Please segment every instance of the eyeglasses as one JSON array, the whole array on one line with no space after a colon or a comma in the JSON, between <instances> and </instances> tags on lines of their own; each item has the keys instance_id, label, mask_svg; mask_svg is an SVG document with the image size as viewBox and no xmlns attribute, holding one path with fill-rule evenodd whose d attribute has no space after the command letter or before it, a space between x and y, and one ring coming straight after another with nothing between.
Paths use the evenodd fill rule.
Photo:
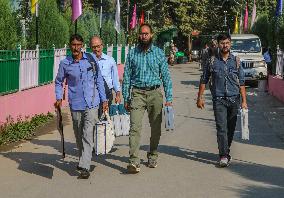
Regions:
<instances>
[{"instance_id":1,"label":"eyeglasses","mask_svg":"<svg viewBox=\"0 0 284 198\"><path fill-rule=\"evenodd\" d=\"M97 45L91 46L92 49L96 49L101 47L103 45L101 44Z\"/></svg>"},{"instance_id":2,"label":"eyeglasses","mask_svg":"<svg viewBox=\"0 0 284 198\"><path fill-rule=\"evenodd\" d=\"M227 45L231 44L231 42L220 42L221 45Z\"/></svg>"},{"instance_id":3,"label":"eyeglasses","mask_svg":"<svg viewBox=\"0 0 284 198\"><path fill-rule=\"evenodd\" d=\"M149 36L151 34L147 33L139 33L140 36Z\"/></svg>"}]
</instances>

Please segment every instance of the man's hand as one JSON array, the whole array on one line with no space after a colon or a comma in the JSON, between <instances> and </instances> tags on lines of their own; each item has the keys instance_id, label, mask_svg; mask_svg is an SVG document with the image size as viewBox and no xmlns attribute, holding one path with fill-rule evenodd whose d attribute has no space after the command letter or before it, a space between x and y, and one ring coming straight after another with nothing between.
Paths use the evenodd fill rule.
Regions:
<instances>
[{"instance_id":1,"label":"man's hand","mask_svg":"<svg viewBox=\"0 0 284 198\"><path fill-rule=\"evenodd\" d=\"M196 102L198 108L203 109L205 107L204 103L204 99L200 98L198 98L197 100L197 104Z\"/></svg>"},{"instance_id":2,"label":"man's hand","mask_svg":"<svg viewBox=\"0 0 284 198\"><path fill-rule=\"evenodd\" d=\"M125 109L129 112L130 110L130 104L127 102L125 102L124 105Z\"/></svg>"},{"instance_id":3,"label":"man's hand","mask_svg":"<svg viewBox=\"0 0 284 198\"><path fill-rule=\"evenodd\" d=\"M168 102L168 100L165 104L165 106L172 106L172 102Z\"/></svg>"},{"instance_id":4,"label":"man's hand","mask_svg":"<svg viewBox=\"0 0 284 198\"><path fill-rule=\"evenodd\" d=\"M120 92L116 92L115 102L116 104L120 104L121 102Z\"/></svg>"},{"instance_id":5,"label":"man's hand","mask_svg":"<svg viewBox=\"0 0 284 198\"><path fill-rule=\"evenodd\" d=\"M244 109L248 109L247 103L246 102L242 102L241 104L241 108Z\"/></svg>"},{"instance_id":6,"label":"man's hand","mask_svg":"<svg viewBox=\"0 0 284 198\"><path fill-rule=\"evenodd\" d=\"M102 109L103 107L103 112L109 111L108 110L108 101L104 101L102 107L103 105Z\"/></svg>"},{"instance_id":7,"label":"man's hand","mask_svg":"<svg viewBox=\"0 0 284 198\"><path fill-rule=\"evenodd\" d=\"M60 99L61 100L56 100L55 104L54 102L54 107L57 108L61 108L62 104L62 100Z\"/></svg>"}]
</instances>

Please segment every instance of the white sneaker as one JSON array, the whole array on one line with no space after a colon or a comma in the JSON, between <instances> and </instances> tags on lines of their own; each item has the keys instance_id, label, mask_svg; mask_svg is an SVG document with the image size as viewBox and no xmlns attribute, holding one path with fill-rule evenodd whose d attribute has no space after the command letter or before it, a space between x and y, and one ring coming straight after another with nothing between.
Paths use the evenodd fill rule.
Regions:
<instances>
[{"instance_id":1,"label":"white sneaker","mask_svg":"<svg viewBox=\"0 0 284 198\"><path fill-rule=\"evenodd\" d=\"M228 163L229 161L227 157L226 157L222 157L219 162L220 167L226 167L230 164Z\"/></svg>"}]
</instances>

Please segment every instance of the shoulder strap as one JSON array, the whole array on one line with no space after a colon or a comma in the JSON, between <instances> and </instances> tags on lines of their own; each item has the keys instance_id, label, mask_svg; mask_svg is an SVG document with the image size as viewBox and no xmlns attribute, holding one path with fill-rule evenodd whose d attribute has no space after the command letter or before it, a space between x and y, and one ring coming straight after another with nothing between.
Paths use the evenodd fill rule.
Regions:
<instances>
[{"instance_id":1,"label":"shoulder strap","mask_svg":"<svg viewBox=\"0 0 284 198\"><path fill-rule=\"evenodd\" d=\"M97 63L94 58L90 53L86 53L86 54L88 61L91 65L93 69L93 72L96 73L97 73L97 69L98 67Z\"/></svg>"},{"instance_id":2,"label":"shoulder strap","mask_svg":"<svg viewBox=\"0 0 284 198\"><path fill-rule=\"evenodd\" d=\"M213 55L214 56L210 56L209 59L209 71L212 72L213 66L215 60L215 56Z\"/></svg>"},{"instance_id":3,"label":"shoulder strap","mask_svg":"<svg viewBox=\"0 0 284 198\"><path fill-rule=\"evenodd\" d=\"M239 57L237 56L235 56L236 66L237 69L241 68L240 67L241 62Z\"/></svg>"}]
</instances>

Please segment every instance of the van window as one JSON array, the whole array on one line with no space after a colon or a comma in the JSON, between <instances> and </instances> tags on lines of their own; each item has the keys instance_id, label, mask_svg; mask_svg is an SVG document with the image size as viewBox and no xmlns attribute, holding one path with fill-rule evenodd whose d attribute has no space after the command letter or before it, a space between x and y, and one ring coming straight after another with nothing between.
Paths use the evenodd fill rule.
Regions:
<instances>
[{"instance_id":1,"label":"van window","mask_svg":"<svg viewBox=\"0 0 284 198\"><path fill-rule=\"evenodd\" d=\"M254 39L232 39L232 43L231 50L234 52L261 52L261 47L260 40L256 38L252 38Z\"/></svg>"}]
</instances>

